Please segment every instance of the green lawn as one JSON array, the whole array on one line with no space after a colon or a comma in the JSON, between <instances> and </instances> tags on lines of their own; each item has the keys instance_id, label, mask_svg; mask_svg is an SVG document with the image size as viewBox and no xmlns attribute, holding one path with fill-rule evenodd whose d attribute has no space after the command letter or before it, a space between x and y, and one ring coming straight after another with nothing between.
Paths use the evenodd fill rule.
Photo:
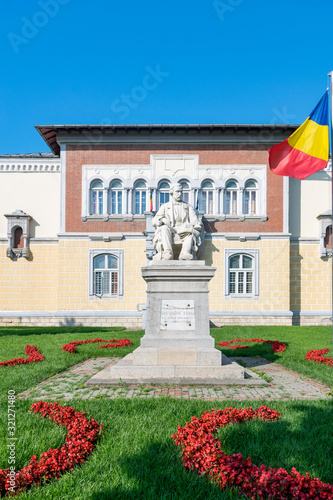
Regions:
<instances>
[{"instance_id":1,"label":"green lawn","mask_svg":"<svg viewBox=\"0 0 333 500\"><path fill-rule=\"evenodd\" d=\"M333 386L333 368L318 363L304 360L306 353L312 349L318 349L331 348L327 356L333 359L332 346L332 328L324 326L308 326L310 327L288 326L227 326L217 329L212 329L211 332L216 341L216 348L220 341L230 340L234 338L260 338L266 340L277 340L286 344L288 349L281 353L273 353L270 344L248 344L250 348L245 350L235 350L223 348L223 353L227 356L261 356L267 359L278 363L287 368L305 376L321 382L329 386Z\"/></svg>"},{"instance_id":2,"label":"green lawn","mask_svg":"<svg viewBox=\"0 0 333 500\"><path fill-rule=\"evenodd\" d=\"M78 400L62 403L74 407L79 411L86 411L100 423L104 423L105 429L94 452L82 466L43 487L35 487L18 498L51 499L83 499L96 500L112 498L127 499L238 499L234 492L222 492L205 478L186 471L182 465L180 450L175 446L170 434L176 432L178 424L183 425L194 415L198 416L214 408L259 406L266 401L230 401L176 400L167 398L153 399L111 400L101 398L93 400ZM250 422L221 429L219 435L225 452L251 456L254 463L289 469L294 466L303 474L307 472L325 482L333 483L333 436L331 431L333 418L332 399L313 401L285 401L271 402L267 405L281 412L283 417L276 423ZM126 331L119 329L49 328L0 328L0 360L23 356L26 343L36 345L45 357L43 362L11 367L1 367L0 468L6 468L6 439L7 435L6 404L7 391L12 389L19 393L89 357L124 355L138 346L143 332ZM331 367L303 360L306 352L311 349L331 347L331 327L236 327L232 326L211 330L216 341L255 337L285 342L288 347L283 353L273 354L269 345L254 345L247 351L222 350L226 355L260 355L307 376L333 386L333 371ZM65 430L29 412L32 400L16 400L17 443L16 468L22 468L34 453L38 455L52 447L60 447L64 440ZM133 346L122 349L99 349L97 344L79 345L77 355L62 351L61 346L70 341L96 337L108 339L126 337L133 341Z\"/></svg>"}]
</instances>

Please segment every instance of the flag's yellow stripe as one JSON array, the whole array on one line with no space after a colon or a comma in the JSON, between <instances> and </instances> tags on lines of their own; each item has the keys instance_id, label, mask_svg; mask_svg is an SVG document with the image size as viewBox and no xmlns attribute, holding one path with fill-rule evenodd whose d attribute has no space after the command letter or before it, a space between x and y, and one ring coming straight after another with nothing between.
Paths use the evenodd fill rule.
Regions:
<instances>
[{"instance_id":1,"label":"flag's yellow stripe","mask_svg":"<svg viewBox=\"0 0 333 500\"><path fill-rule=\"evenodd\" d=\"M322 159L327 161L329 156L329 140L328 125L319 125L308 118L288 139L288 144L292 147L317 158Z\"/></svg>"}]
</instances>

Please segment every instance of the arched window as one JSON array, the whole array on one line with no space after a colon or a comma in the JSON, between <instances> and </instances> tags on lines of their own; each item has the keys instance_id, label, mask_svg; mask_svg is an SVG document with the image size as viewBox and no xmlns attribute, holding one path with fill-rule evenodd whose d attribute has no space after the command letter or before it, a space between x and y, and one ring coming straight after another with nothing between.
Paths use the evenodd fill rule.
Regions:
<instances>
[{"instance_id":1,"label":"arched window","mask_svg":"<svg viewBox=\"0 0 333 500\"><path fill-rule=\"evenodd\" d=\"M182 201L188 203L189 203L190 195L190 186L188 182L186 181L180 181L179 183L182 187Z\"/></svg>"},{"instance_id":2,"label":"arched window","mask_svg":"<svg viewBox=\"0 0 333 500\"><path fill-rule=\"evenodd\" d=\"M226 194L225 203L225 213L231 215L236 215L237 213L237 183L233 180L227 182L226 187L225 196Z\"/></svg>"},{"instance_id":3,"label":"arched window","mask_svg":"<svg viewBox=\"0 0 333 500\"><path fill-rule=\"evenodd\" d=\"M96 214L103 214L103 184L100 180L96 180L91 183L90 191L91 193L90 200L91 198L90 209L90 213L91 215Z\"/></svg>"},{"instance_id":4,"label":"arched window","mask_svg":"<svg viewBox=\"0 0 333 500\"><path fill-rule=\"evenodd\" d=\"M24 242L23 231L21 227L16 227L13 234L13 248L18 248L16 249L23 248L24 248Z\"/></svg>"},{"instance_id":5,"label":"arched window","mask_svg":"<svg viewBox=\"0 0 333 500\"><path fill-rule=\"evenodd\" d=\"M158 188L158 207L159 207L163 204L168 202L169 201L170 193L169 195L170 187L170 183L167 181L161 181Z\"/></svg>"},{"instance_id":6,"label":"arched window","mask_svg":"<svg viewBox=\"0 0 333 500\"><path fill-rule=\"evenodd\" d=\"M254 264L254 260L251 256L243 254L236 254L229 257L229 295L253 295Z\"/></svg>"},{"instance_id":7,"label":"arched window","mask_svg":"<svg viewBox=\"0 0 333 500\"><path fill-rule=\"evenodd\" d=\"M111 205L111 214L114 215L118 214L122 214L122 193L123 195L122 185L121 181L117 180L116 180L111 183L110 187Z\"/></svg>"},{"instance_id":8,"label":"arched window","mask_svg":"<svg viewBox=\"0 0 333 500\"><path fill-rule=\"evenodd\" d=\"M244 214L251 215L255 215L257 212L257 192L258 190L256 182L252 180L250 180L245 183L244 198Z\"/></svg>"},{"instance_id":9,"label":"arched window","mask_svg":"<svg viewBox=\"0 0 333 500\"><path fill-rule=\"evenodd\" d=\"M213 195L214 187L212 182L207 180L202 183L201 188L201 210L206 214L213 214Z\"/></svg>"},{"instance_id":10,"label":"arched window","mask_svg":"<svg viewBox=\"0 0 333 500\"><path fill-rule=\"evenodd\" d=\"M101 296L106 295L110 296L114 296L118 295L119 277L119 259L111 254L99 254L93 258L93 285L94 295Z\"/></svg>"},{"instance_id":11,"label":"arched window","mask_svg":"<svg viewBox=\"0 0 333 500\"><path fill-rule=\"evenodd\" d=\"M134 188L134 213L137 214L144 214L147 208L146 209L147 199L147 189L146 182L141 180L140 180L135 183Z\"/></svg>"},{"instance_id":12,"label":"arched window","mask_svg":"<svg viewBox=\"0 0 333 500\"><path fill-rule=\"evenodd\" d=\"M326 229L324 240L324 247L327 248L332 248L332 225L328 225Z\"/></svg>"}]
</instances>

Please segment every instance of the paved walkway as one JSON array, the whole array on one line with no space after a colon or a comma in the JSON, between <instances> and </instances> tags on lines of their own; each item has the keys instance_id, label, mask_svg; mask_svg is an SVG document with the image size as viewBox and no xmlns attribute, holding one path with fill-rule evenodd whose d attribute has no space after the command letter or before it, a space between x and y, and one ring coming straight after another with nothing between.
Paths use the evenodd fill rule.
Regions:
<instances>
[{"instance_id":1,"label":"paved walkway","mask_svg":"<svg viewBox=\"0 0 333 500\"><path fill-rule=\"evenodd\" d=\"M91 359L74 366L70 369L43 382L34 389L25 392L18 397L23 398L56 400L60 399L69 400L73 398L90 399L104 397L112 399L123 398L151 398L160 396L183 399L197 399L218 400L231 399L235 400L258 399L277 400L330 398L330 388L319 383L308 380L295 373L288 371L278 364L269 362L263 358L229 358L241 363L270 379L268 385L263 379L263 386L240 386L236 385L216 386L189 386L133 385L124 385L113 387L85 386L85 382L96 373L120 358L102 357Z\"/></svg>"}]
</instances>

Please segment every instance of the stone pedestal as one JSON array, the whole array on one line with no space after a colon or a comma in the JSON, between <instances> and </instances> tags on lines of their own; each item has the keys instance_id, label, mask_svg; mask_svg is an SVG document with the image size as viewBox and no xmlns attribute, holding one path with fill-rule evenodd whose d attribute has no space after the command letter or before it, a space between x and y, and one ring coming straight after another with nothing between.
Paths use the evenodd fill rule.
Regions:
<instances>
[{"instance_id":1,"label":"stone pedestal","mask_svg":"<svg viewBox=\"0 0 333 500\"><path fill-rule=\"evenodd\" d=\"M103 371L103 383L96 374L88 383L110 385L122 382L130 383L207 384L218 384L239 381L245 379L244 368L235 363L222 364L222 353L214 347L214 339L210 336L209 321L208 285L216 269L205 265L205 261L190 261L162 260L153 262L152 265L142 268L142 275L147 284L146 329L139 348L129 355L111 366L107 374Z\"/></svg>"},{"instance_id":2,"label":"stone pedestal","mask_svg":"<svg viewBox=\"0 0 333 500\"><path fill-rule=\"evenodd\" d=\"M214 339L210 336L209 321L208 284L215 274L215 268L205 265L205 261L179 261L175 260L165 261L153 262L153 265L142 268L142 275L147 284L146 327L145 334L141 341L141 346L133 354L133 364L141 366L221 366L221 352L214 348Z\"/></svg>"}]
</instances>

